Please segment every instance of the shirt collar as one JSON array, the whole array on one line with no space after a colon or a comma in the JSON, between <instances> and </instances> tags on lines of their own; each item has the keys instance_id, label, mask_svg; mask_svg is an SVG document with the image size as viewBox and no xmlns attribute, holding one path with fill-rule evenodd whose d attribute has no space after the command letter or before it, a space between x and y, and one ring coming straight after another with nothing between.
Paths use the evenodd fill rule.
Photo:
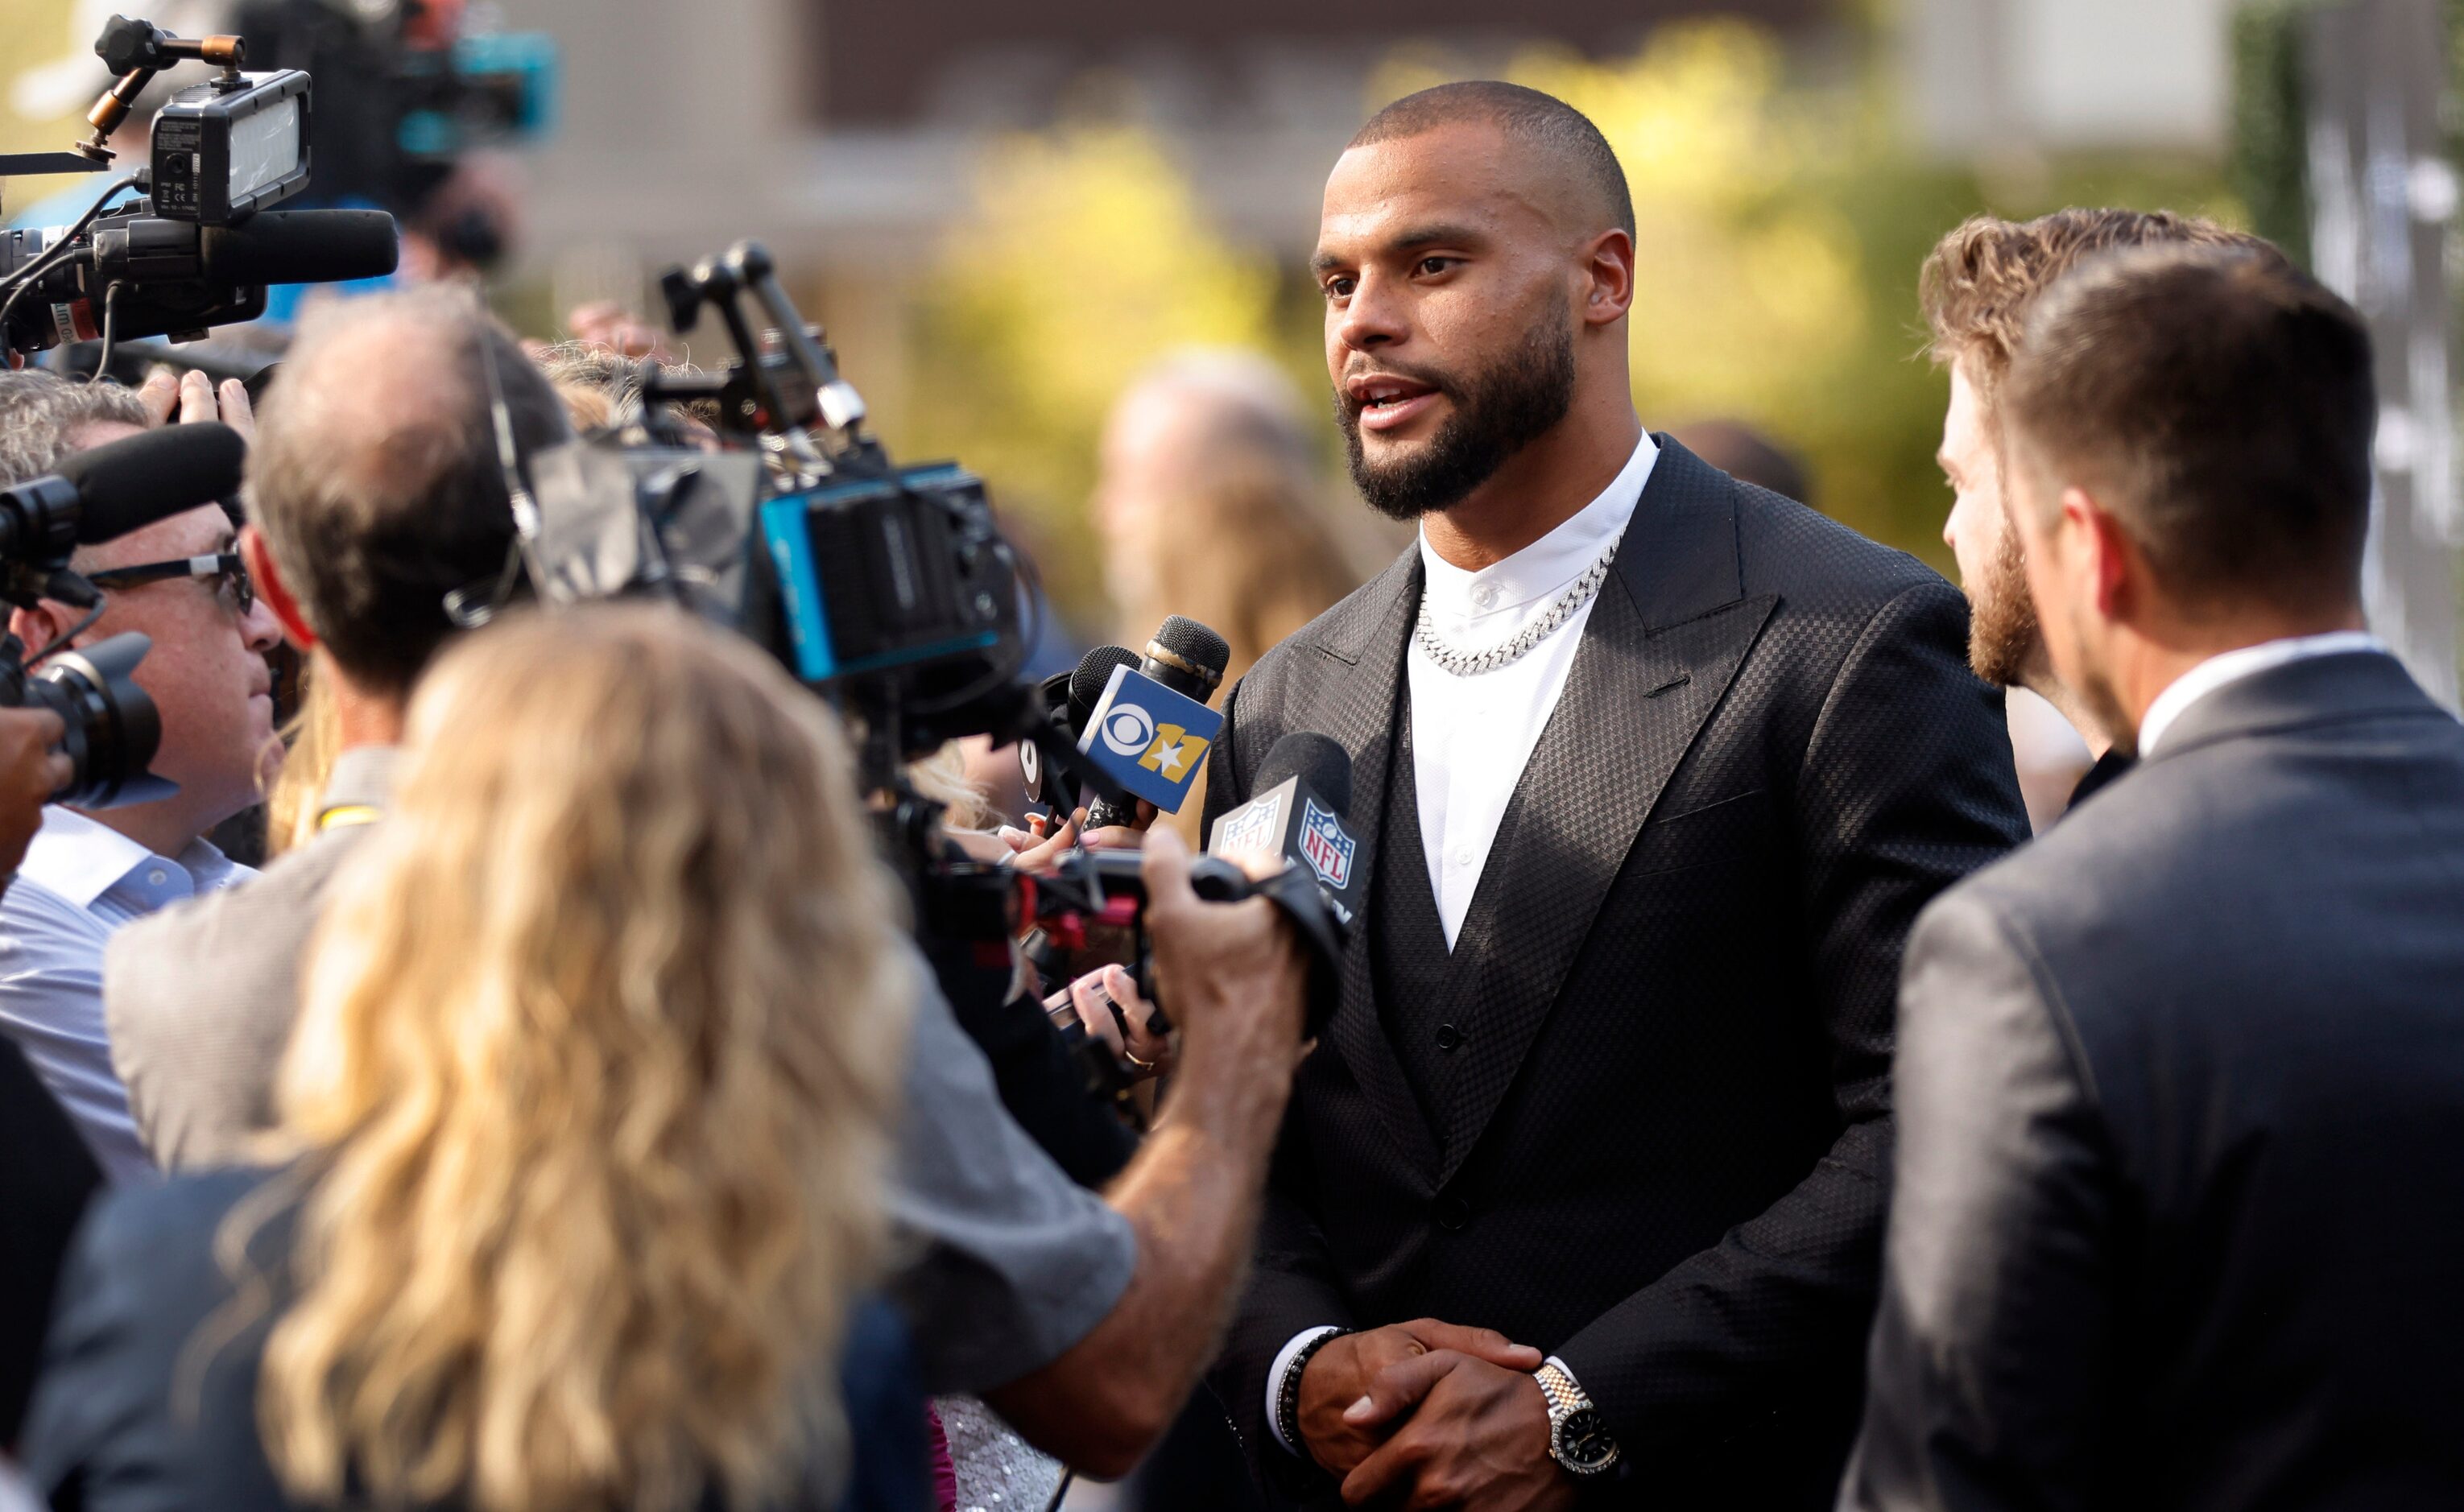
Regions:
<instances>
[{"instance_id":1,"label":"shirt collar","mask_svg":"<svg viewBox=\"0 0 2464 1512\"><path fill-rule=\"evenodd\" d=\"M235 867L219 849L201 838L193 842L176 858L160 858L135 841L73 809L55 804L44 807L42 824L30 844L18 872L81 909L90 909L99 898L143 864L171 860L190 873L201 892L219 885Z\"/></svg>"},{"instance_id":2,"label":"shirt collar","mask_svg":"<svg viewBox=\"0 0 2464 1512\"><path fill-rule=\"evenodd\" d=\"M389 800L402 756L401 748L393 745L357 746L337 755L319 799L319 812L345 807L383 808Z\"/></svg>"},{"instance_id":3,"label":"shirt collar","mask_svg":"<svg viewBox=\"0 0 2464 1512\"><path fill-rule=\"evenodd\" d=\"M1428 543L1424 530L1419 540L1424 571L1424 594L1434 614L1456 624L1475 624L1485 617L1527 607L1558 592L1587 570L1617 539L1632 517L1658 455L1658 448L1646 430L1621 471L1593 501L1539 539L1504 559L1477 571L1466 571L1444 561Z\"/></svg>"},{"instance_id":4,"label":"shirt collar","mask_svg":"<svg viewBox=\"0 0 2464 1512\"><path fill-rule=\"evenodd\" d=\"M2160 692L2141 719L2137 746L2142 758L2153 755L2166 733L2193 704L2230 684L2283 665L2321 656L2370 651L2387 653L2388 647L2381 639L2365 631L2339 631L2270 641L2220 653L2193 666Z\"/></svg>"}]
</instances>

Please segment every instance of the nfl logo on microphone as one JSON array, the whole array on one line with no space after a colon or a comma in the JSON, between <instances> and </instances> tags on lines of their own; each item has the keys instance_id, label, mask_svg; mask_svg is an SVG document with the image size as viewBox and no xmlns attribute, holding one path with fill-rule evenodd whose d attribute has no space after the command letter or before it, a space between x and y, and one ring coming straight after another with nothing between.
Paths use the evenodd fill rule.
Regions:
<instances>
[{"instance_id":1,"label":"nfl logo on microphone","mask_svg":"<svg viewBox=\"0 0 2464 1512\"><path fill-rule=\"evenodd\" d=\"M1355 842L1343 831L1339 817L1305 800L1301 854L1327 886L1339 890L1348 887L1356 847Z\"/></svg>"},{"instance_id":2,"label":"nfl logo on microphone","mask_svg":"<svg viewBox=\"0 0 2464 1512\"><path fill-rule=\"evenodd\" d=\"M1269 851L1276 847L1284 815L1283 791L1275 790L1262 796L1250 804L1219 820L1209 846L1210 852L1219 856L1247 851Z\"/></svg>"}]
</instances>

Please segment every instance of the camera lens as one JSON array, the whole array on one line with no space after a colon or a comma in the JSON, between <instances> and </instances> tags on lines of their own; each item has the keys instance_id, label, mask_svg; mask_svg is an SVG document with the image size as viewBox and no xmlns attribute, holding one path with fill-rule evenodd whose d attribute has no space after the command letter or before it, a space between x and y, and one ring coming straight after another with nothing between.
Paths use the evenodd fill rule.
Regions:
<instances>
[{"instance_id":1,"label":"camera lens","mask_svg":"<svg viewBox=\"0 0 2464 1512\"><path fill-rule=\"evenodd\" d=\"M160 718L155 704L130 674L151 646L144 634L127 633L108 638L83 650L63 650L53 655L26 687L26 703L51 709L61 717L65 730L61 747L73 765L69 783L54 795L54 800L79 808L99 809L153 800L176 791L176 785L146 772L160 742Z\"/></svg>"}]
</instances>

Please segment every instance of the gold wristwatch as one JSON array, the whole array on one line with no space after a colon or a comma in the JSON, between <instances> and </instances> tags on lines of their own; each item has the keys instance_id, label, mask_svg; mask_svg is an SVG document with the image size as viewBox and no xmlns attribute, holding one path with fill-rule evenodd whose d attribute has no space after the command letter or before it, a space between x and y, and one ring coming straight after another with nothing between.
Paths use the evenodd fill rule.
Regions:
<instances>
[{"instance_id":1,"label":"gold wristwatch","mask_svg":"<svg viewBox=\"0 0 2464 1512\"><path fill-rule=\"evenodd\" d=\"M1560 1466L1578 1477L1600 1474L1616 1463L1619 1451L1599 1411L1570 1373L1552 1358L1536 1372L1536 1379L1546 1398L1551 1428L1551 1455Z\"/></svg>"}]
</instances>

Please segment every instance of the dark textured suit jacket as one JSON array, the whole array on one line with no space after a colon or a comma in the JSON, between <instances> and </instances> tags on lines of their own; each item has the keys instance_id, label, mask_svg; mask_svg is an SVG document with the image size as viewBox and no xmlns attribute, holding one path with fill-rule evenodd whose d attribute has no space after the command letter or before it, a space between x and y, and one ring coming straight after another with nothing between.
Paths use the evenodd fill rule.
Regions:
<instances>
[{"instance_id":1,"label":"dark textured suit jacket","mask_svg":"<svg viewBox=\"0 0 2464 1512\"><path fill-rule=\"evenodd\" d=\"M1955 889L1927 911L1911 940L1902 1004L1900 1178L1864 1435L1840 1504L1881 1508L2451 1509L2464 1506L2464 726L2431 704L2390 657L2358 653L2292 664L2228 685L2188 708L2153 755L2023 852Z\"/></svg>"},{"instance_id":2,"label":"dark textured suit jacket","mask_svg":"<svg viewBox=\"0 0 2464 1512\"><path fill-rule=\"evenodd\" d=\"M1354 758L1352 822L1374 850L1372 914L1348 958L1341 1004L1292 1097L1253 1278L1214 1383L1268 1478L1295 1484L1263 1420L1271 1357L1296 1330L1330 1322L1367 1326L1429 1315L1486 1326L1562 1356L1612 1422L1636 1488L1662 1505L1826 1505L1855 1424L1859 1355L1875 1297L1888 1166L1894 994L1903 932L1926 901L2026 835L1999 697L1967 670L1965 601L1933 571L1774 494L1739 483L1660 436L1661 452L1554 711L1504 818L1451 957L1435 929L1414 812L1404 656L1422 578L1416 551L1271 652L1234 690L1210 769L1209 816L1244 800L1269 746L1290 730L1331 734ZM1377 983L1399 975L1432 986L1431 1000L1381 1001ZM1421 918L1423 933L1376 926Z\"/></svg>"},{"instance_id":3,"label":"dark textured suit jacket","mask_svg":"<svg viewBox=\"0 0 2464 1512\"><path fill-rule=\"evenodd\" d=\"M0 1035L0 1453L14 1443L38 1364L56 1281L77 1221L101 1181L101 1172L78 1131L11 1040Z\"/></svg>"}]
</instances>

